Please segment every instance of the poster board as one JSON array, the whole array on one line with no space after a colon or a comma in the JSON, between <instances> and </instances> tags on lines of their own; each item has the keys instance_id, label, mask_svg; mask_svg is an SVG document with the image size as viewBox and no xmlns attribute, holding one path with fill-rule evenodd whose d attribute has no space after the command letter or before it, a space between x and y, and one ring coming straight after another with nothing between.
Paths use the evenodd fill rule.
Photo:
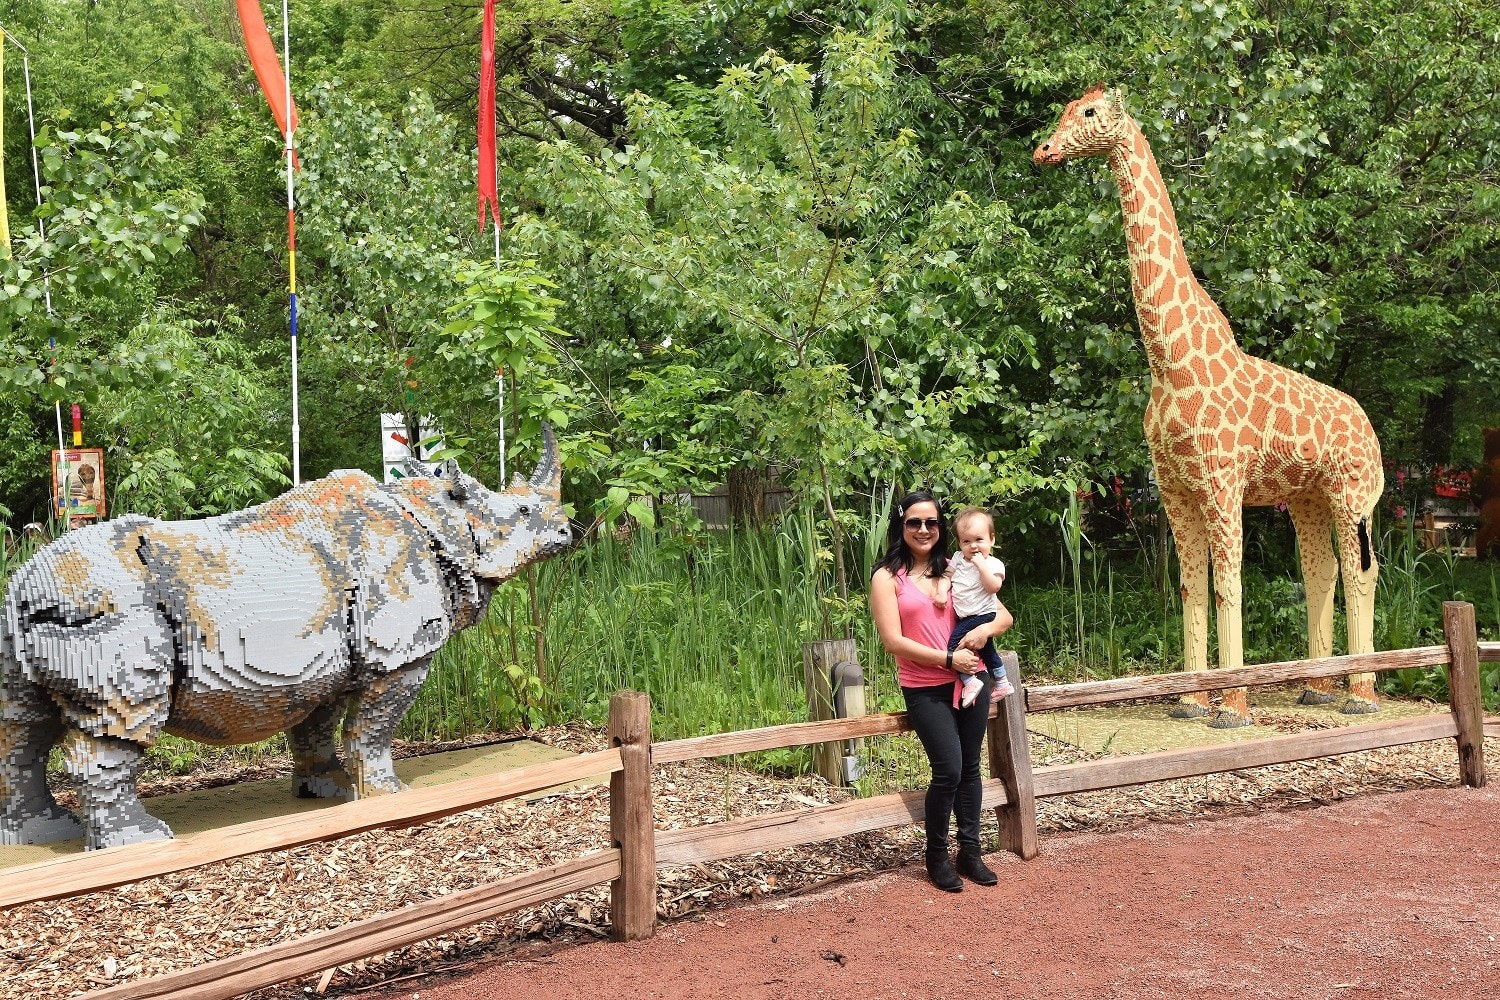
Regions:
<instances>
[{"instance_id":1,"label":"poster board","mask_svg":"<svg viewBox=\"0 0 1500 1000\"><path fill-rule=\"evenodd\" d=\"M54 512L60 519L65 513L72 521L101 519L107 510L103 448L82 448L63 451L52 449L52 481Z\"/></svg>"},{"instance_id":2,"label":"poster board","mask_svg":"<svg viewBox=\"0 0 1500 1000\"><path fill-rule=\"evenodd\" d=\"M399 413L381 413L382 470L384 483L390 484L406 476L405 463L413 457L413 448L421 441L441 432L437 427L435 419L429 415L419 418L420 427L417 439L413 441L406 430L403 415ZM440 463L431 461L430 455L443 447L443 441L437 440L428 447L420 449L421 453L418 457L429 475L435 475Z\"/></svg>"}]
</instances>

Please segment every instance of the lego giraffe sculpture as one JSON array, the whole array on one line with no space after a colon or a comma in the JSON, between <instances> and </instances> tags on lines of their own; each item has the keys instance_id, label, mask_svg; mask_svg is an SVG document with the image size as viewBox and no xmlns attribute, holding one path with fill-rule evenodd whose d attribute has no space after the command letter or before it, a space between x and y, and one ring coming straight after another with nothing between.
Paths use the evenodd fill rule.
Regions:
<instances>
[{"instance_id":1,"label":"lego giraffe sculpture","mask_svg":"<svg viewBox=\"0 0 1500 1000\"><path fill-rule=\"evenodd\" d=\"M1241 607L1242 506L1286 503L1297 533L1308 604L1309 656L1332 656L1334 586L1341 567L1329 536L1336 534L1341 558L1350 653L1373 651L1373 602L1378 570L1369 535L1369 518L1384 488L1380 447L1366 414L1352 398L1301 374L1242 352L1224 315L1192 274L1163 180L1147 140L1124 107L1122 95L1099 86L1068 105L1053 136L1034 152L1036 165L1056 165L1075 158L1105 156L1118 185L1124 217L1135 305L1151 371L1151 393L1143 424L1162 499L1178 547L1184 607L1184 659L1187 670L1207 670L1207 614L1210 559L1217 610L1218 666L1229 669L1243 666ZM1353 674L1343 712L1353 714L1379 711L1371 674ZM1245 689L1229 690L1211 725L1224 729L1250 724ZM1310 682L1301 699L1307 704L1333 701L1332 680ZM1188 718L1208 714L1207 696L1185 697L1172 714Z\"/></svg>"}]
</instances>

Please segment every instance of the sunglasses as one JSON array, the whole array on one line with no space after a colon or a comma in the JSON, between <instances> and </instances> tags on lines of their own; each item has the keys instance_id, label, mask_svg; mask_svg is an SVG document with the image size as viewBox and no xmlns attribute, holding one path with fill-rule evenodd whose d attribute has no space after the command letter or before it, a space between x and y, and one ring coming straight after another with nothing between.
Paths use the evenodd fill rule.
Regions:
<instances>
[{"instance_id":1,"label":"sunglasses","mask_svg":"<svg viewBox=\"0 0 1500 1000\"><path fill-rule=\"evenodd\" d=\"M937 531L941 526L941 521L937 518L928 518L926 519L913 517L905 519L904 524L906 529L915 531L925 529L929 531Z\"/></svg>"}]
</instances>

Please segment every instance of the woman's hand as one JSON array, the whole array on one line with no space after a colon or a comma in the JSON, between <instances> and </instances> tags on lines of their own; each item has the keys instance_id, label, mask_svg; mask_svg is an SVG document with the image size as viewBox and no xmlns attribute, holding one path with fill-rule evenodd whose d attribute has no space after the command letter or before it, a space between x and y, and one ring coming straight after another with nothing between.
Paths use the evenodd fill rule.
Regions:
<instances>
[{"instance_id":1,"label":"woman's hand","mask_svg":"<svg viewBox=\"0 0 1500 1000\"><path fill-rule=\"evenodd\" d=\"M952 667L961 674L970 675L978 673L983 667L982 662L974 649L961 644L960 648L952 653ZM963 641L967 643L967 635Z\"/></svg>"}]
</instances>

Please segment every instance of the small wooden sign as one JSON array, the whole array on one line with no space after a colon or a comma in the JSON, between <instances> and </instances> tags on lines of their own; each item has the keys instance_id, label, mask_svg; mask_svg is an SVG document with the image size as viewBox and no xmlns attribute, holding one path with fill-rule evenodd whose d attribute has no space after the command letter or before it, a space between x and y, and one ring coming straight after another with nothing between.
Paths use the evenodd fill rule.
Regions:
<instances>
[{"instance_id":1,"label":"small wooden sign","mask_svg":"<svg viewBox=\"0 0 1500 1000\"><path fill-rule=\"evenodd\" d=\"M95 520L103 517L107 509L105 492L104 455L102 448L52 450L52 470L54 511L59 519L66 513L71 521Z\"/></svg>"}]
</instances>

